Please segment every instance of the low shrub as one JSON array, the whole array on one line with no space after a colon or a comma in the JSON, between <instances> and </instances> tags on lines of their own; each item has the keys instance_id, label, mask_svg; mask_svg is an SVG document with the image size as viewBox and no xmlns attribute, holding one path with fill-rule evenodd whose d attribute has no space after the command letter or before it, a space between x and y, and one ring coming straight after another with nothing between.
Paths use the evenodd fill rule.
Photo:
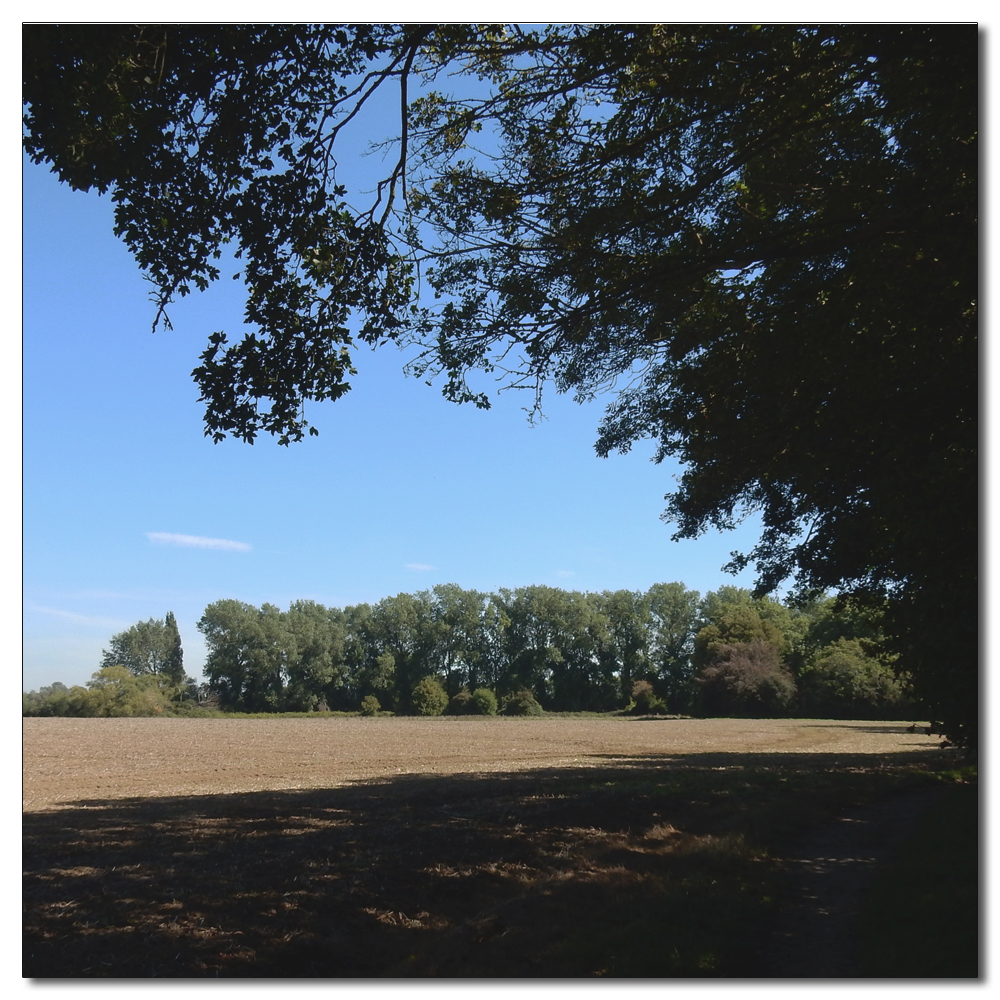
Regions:
<instances>
[{"instance_id":1,"label":"low shrub","mask_svg":"<svg viewBox=\"0 0 1000 1000\"><path fill-rule=\"evenodd\" d=\"M361 716L375 716L380 711L381 707L380 703L376 697L372 695L367 695L361 700L360 709Z\"/></svg>"},{"instance_id":2,"label":"low shrub","mask_svg":"<svg viewBox=\"0 0 1000 1000\"><path fill-rule=\"evenodd\" d=\"M647 715L654 714L659 715L667 713L667 706L665 701L656 695L652 684L645 680L639 680L634 683L631 694L632 698L632 704L629 710L630 714L641 715Z\"/></svg>"},{"instance_id":3,"label":"low shrub","mask_svg":"<svg viewBox=\"0 0 1000 1000\"><path fill-rule=\"evenodd\" d=\"M508 716L539 716L544 714L544 710L535 699L533 693L527 689L523 689L509 696L505 701L501 714Z\"/></svg>"},{"instance_id":4,"label":"low shrub","mask_svg":"<svg viewBox=\"0 0 1000 1000\"><path fill-rule=\"evenodd\" d=\"M471 700L470 710L472 714L484 716L493 716L497 715L498 709L498 704L496 696L491 690L483 688L479 688L471 695L470 702Z\"/></svg>"},{"instance_id":5,"label":"low shrub","mask_svg":"<svg viewBox=\"0 0 1000 1000\"><path fill-rule=\"evenodd\" d=\"M435 716L442 715L449 706L448 696L441 684L433 677L427 676L417 683L412 692L412 703L415 714L423 716Z\"/></svg>"},{"instance_id":6,"label":"low shrub","mask_svg":"<svg viewBox=\"0 0 1000 1000\"><path fill-rule=\"evenodd\" d=\"M451 700L448 706L447 713L450 715L465 715L469 714L473 711L472 704L472 695L467 688L462 688Z\"/></svg>"}]
</instances>

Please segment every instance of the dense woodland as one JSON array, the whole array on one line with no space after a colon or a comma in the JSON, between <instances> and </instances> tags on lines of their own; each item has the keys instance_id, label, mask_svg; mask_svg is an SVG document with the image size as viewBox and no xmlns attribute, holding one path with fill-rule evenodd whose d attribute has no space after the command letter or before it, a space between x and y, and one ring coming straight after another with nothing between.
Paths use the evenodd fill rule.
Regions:
<instances>
[{"instance_id":1,"label":"dense woodland","mask_svg":"<svg viewBox=\"0 0 1000 1000\"><path fill-rule=\"evenodd\" d=\"M885 719L912 716L906 676L897 673L883 642L877 614L832 597L800 604L753 597L749 590L728 586L703 596L677 582L655 584L646 592L623 590L585 593L538 585L485 593L448 584L340 609L301 599L284 610L226 599L209 604L198 624L209 649L201 686L184 674L179 634L173 616L141 623L115 636L87 688L56 684L24 695L24 714L90 716L188 714L214 709L254 713L336 711L421 715L568 712L620 712L714 716L791 716Z\"/></svg>"}]
</instances>

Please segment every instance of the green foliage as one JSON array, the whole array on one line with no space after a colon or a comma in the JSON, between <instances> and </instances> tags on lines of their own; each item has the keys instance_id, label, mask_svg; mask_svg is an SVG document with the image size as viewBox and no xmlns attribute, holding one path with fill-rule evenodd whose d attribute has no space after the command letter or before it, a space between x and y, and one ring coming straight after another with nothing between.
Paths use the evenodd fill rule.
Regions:
<instances>
[{"instance_id":1,"label":"green foliage","mask_svg":"<svg viewBox=\"0 0 1000 1000\"><path fill-rule=\"evenodd\" d=\"M170 683L180 686L184 681L183 659L179 634L173 612L168 612L164 620L152 619L138 623L112 637L109 648L103 651L101 667L121 666L136 675L159 675L168 679Z\"/></svg>"},{"instance_id":2,"label":"green foliage","mask_svg":"<svg viewBox=\"0 0 1000 1000\"><path fill-rule=\"evenodd\" d=\"M597 656L606 663L619 682L619 704L627 700L634 678L646 673L650 666L649 652L652 617L647 595L627 590L606 591L591 598L599 617L596 633L600 640Z\"/></svg>"},{"instance_id":3,"label":"green foliage","mask_svg":"<svg viewBox=\"0 0 1000 1000\"><path fill-rule=\"evenodd\" d=\"M426 597L430 604L435 640L429 661L436 671L444 677L446 690L451 694L463 683L474 688L484 682L492 683L497 664L495 645L490 642L490 628L492 616L488 603L488 595L450 583L435 585Z\"/></svg>"},{"instance_id":4,"label":"green foliage","mask_svg":"<svg viewBox=\"0 0 1000 1000\"><path fill-rule=\"evenodd\" d=\"M606 611L606 595L590 595L546 586L536 585L509 590L502 587L495 599L503 625L502 648L509 667L498 690L509 693L523 688L535 691L544 705L558 711L607 711L622 703L619 671L621 663L611 635L612 621Z\"/></svg>"},{"instance_id":5,"label":"green foliage","mask_svg":"<svg viewBox=\"0 0 1000 1000\"><path fill-rule=\"evenodd\" d=\"M478 688L472 693L470 701L470 714L485 716L493 716L497 714L498 710L498 704L496 696L491 690L483 688Z\"/></svg>"},{"instance_id":6,"label":"green foliage","mask_svg":"<svg viewBox=\"0 0 1000 1000\"><path fill-rule=\"evenodd\" d=\"M692 661L693 639L698 630L696 623L700 603L698 591L686 589L680 582L654 584L644 597L650 613L650 633L648 646L650 667L658 685L671 705L686 705L694 665Z\"/></svg>"},{"instance_id":7,"label":"green foliage","mask_svg":"<svg viewBox=\"0 0 1000 1000\"><path fill-rule=\"evenodd\" d=\"M819 651L841 639L856 639L867 653L881 655L883 650L883 627L884 609L870 604L859 604L845 596L830 598L821 595L815 599L804 603L800 610L809 623L808 629L801 647L803 662L813 659Z\"/></svg>"},{"instance_id":8,"label":"green foliage","mask_svg":"<svg viewBox=\"0 0 1000 1000\"><path fill-rule=\"evenodd\" d=\"M66 705L58 714L111 715L137 715L172 714L182 705L196 697L196 684L184 671L181 638L173 612L167 612L164 620L149 619L113 636L108 649L104 650L100 670L94 677L101 680L95 687L93 681L87 683L92 689L88 696L83 698L77 693L75 706ZM109 678L119 678L120 669L141 681L138 687L130 681L116 680L105 690Z\"/></svg>"},{"instance_id":9,"label":"green foliage","mask_svg":"<svg viewBox=\"0 0 1000 1000\"><path fill-rule=\"evenodd\" d=\"M756 641L766 643L780 653L787 652L787 644L778 630L769 622L764 621L751 607L733 607L724 613L717 623L710 624L701 629L695 639L693 660L696 666L702 669L713 661L722 647L736 643L744 644Z\"/></svg>"},{"instance_id":10,"label":"green foliage","mask_svg":"<svg viewBox=\"0 0 1000 1000\"><path fill-rule=\"evenodd\" d=\"M468 715L491 716L496 715L498 711L498 704L496 696L491 690L484 688L477 688L474 692L470 692L468 688L462 688L450 701L447 711L449 715Z\"/></svg>"},{"instance_id":11,"label":"green foliage","mask_svg":"<svg viewBox=\"0 0 1000 1000\"><path fill-rule=\"evenodd\" d=\"M182 691L170 685L169 678L150 674L135 675L123 666L113 665L103 667L92 675L85 688L78 686L69 689L59 682L23 696L23 715L30 716L122 717L156 716L177 714L181 707L189 703L181 700Z\"/></svg>"},{"instance_id":12,"label":"green foliage","mask_svg":"<svg viewBox=\"0 0 1000 1000\"><path fill-rule=\"evenodd\" d=\"M841 638L821 650L799 676L801 714L824 718L855 719L893 719L912 718L914 709L908 695L905 679L898 676L890 665L866 654L858 640Z\"/></svg>"},{"instance_id":13,"label":"green foliage","mask_svg":"<svg viewBox=\"0 0 1000 1000\"><path fill-rule=\"evenodd\" d=\"M363 716L373 716L377 715L381 708L379 701L372 695L367 695L362 698L360 705L360 714Z\"/></svg>"},{"instance_id":14,"label":"green foliage","mask_svg":"<svg viewBox=\"0 0 1000 1000\"><path fill-rule=\"evenodd\" d=\"M218 708L209 705L199 704L195 699L188 699L171 705L169 711L169 715L184 718L212 718L233 717L234 713L225 713Z\"/></svg>"},{"instance_id":15,"label":"green foliage","mask_svg":"<svg viewBox=\"0 0 1000 1000\"><path fill-rule=\"evenodd\" d=\"M163 620L149 619L113 636L102 656L101 667L87 683L87 688L76 686L70 689L60 682L23 695L23 715L30 716L143 716L175 714L195 697L196 683L184 673L180 635L174 615L170 611Z\"/></svg>"},{"instance_id":16,"label":"green foliage","mask_svg":"<svg viewBox=\"0 0 1000 1000\"><path fill-rule=\"evenodd\" d=\"M106 717L157 716L166 713L169 703L166 692L161 688L157 678L151 675L136 676L122 666L107 666L95 673L87 685L89 689L87 715Z\"/></svg>"},{"instance_id":17,"label":"green foliage","mask_svg":"<svg viewBox=\"0 0 1000 1000\"><path fill-rule=\"evenodd\" d=\"M164 620L164 628L169 646L169 652L162 672L167 676L172 684L179 686L185 683L186 677L183 665L183 653L181 639L175 617L172 611L168 611Z\"/></svg>"},{"instance_id":18,"label":"green foliage","mask_svg":"<svg viewBox=\"0 0 1000 1000\"><path fill-rule=\"evenodd\" d=\"M341 697L346 681L345 651L346 629L343 612L338 609L328 609L316 602L299 600L292 603L288 611L280 615L280 628L286 648L287 662L282 701L285 710L309 710L337 702Z\"/></svg>"},{"instance_id":19,"label":"green foliage","mask_svg":"<svg viewBox=\"0 0 1000 1000\"><path fill-rule=\"evenodd\" d=\"M280 613L273 605L265 604L259 609L239 601L226 599L209 604L197 625L205 637L208 654L204 669L211 690L219 696L222 706L250 712L280 710L283 706L284 679L287 675L291 642Z\"/></svg>"},{"instance_id":20,"label":"green foliage","mask_svg":"<svg viewBox=\"0 0 1000 1000\"><path fill-rule=\"evenodd\" d=\"M39 691L33 691L22 694L23 715L44 717L61 716L86 716L90 714L89 692L84 687L76 686L69 688L63 683L56 681L52 685L42 686Z\"/></svg>"},{"instance_id":21,"label":"green foliage","mask_svg":"<svg viewBox=\"0 0 1000 1000\"><path fill-rule=\"evenodd\" d=\"M532 692L526 688L515 692L504 699L500 715L509 716L540 716L544 714L543 708L536 700Z\"/></svg>"},{"instance_id":22,"label":"green foliage","mask_svg":"<svg viewBox=\"0 0 1000 1000\"><path fill-rule=\"evenodd\" d=\"M420 680L413 689L411 701L414 713L423 716L435 716L442 715L448 707L449 701L447 694L439 681L428 675Z\"/></svg>"},{"instance_id":23,"label":"green foliage","mask_svg":"<svg viewBox=\"0 0 1000 1000\"><path fill-rule=\"evenodd\" d=\"M812 714L896 718L911 711L891 658L880 642L879 617L848 603L820 598L805 606L754 598L749 591L727 586L704 596L674 583L655 585L645 594L628 591L581 593L546 587L524 587L488 595L448 585L340 610L308 601L293 601L287 611L220 600L208 606L199 626L209 646L206 693L226 711L252 713L353 712L367 695L400 714L415 713L412 678L443 677L448 714L491 714L491 694L504 706L518 691L529 690L538 705L554 712L595 714L626 708L647 712L735 712L778 712L788 672L773 680L780 694L734 707L731 697L715 701L700 694L704 679L695 672L713 663L721 648L760 640L773 646L801 683L802 697L794 709ZM71 702L61 684L43 697L34 691L24 696L26 714L86 714L86 700ZM188 690L171 688L165 675L156 675L170 698L169 713L181 712ZM823 659L839 649L862 657L848 684L841 659ZM633 694L639 681L652 692L648 699ZM849 699L839 695L853 684Z\"/></svg>"},{"instance_id":24,"label":"green foliage","mask_svg":"<svg viewBox=\"0 0 1000 1000\"><path fill-rule=\"evenodd\" d=\"M361 338L374 342L399 327L410 288L410 269L392 252L384 226L349 211L332 162L325 169L316 161L329 137L322 130L340 117L336 107L354 104L345 76L364 70L367 60L398 47L391 26L250 26L90 25L74 30L43 25L25 32L25 99L29 103L27 148L38 161L57 148L54 165L61 178L80 190L115 188L115 226L157 288L158 323L172 301L221 277L217 262L227 244L239 253L246 290L246 323L264 334L228 347L225 333L213 334L198 371L210 429L217 441L235 429L248 442L259 429L279 435L284 442L302 437L301 400L339 398L352 371L348 348L356 326L347 322L353 310L361 312ZM282 389L272 376L295 356L295 378ZM268 396L273 404L266 418L256 416L256 401ZM242 385L235 397L222 386Z\"/></svg>"},{"instance_id":25,"label":"green foliage","mask_svg":"<svg viewBox=\"0 0 1000 1000\"><path fill-rule=\"evenodd\" d=\"M216 708L250 715L355 712L369 698L402 714L445 711L450 715L554 712L593 715L624 708L641 714L683 713L714 714L807 714L814 717L903 718L916 712L905 679L881 640L878 615L847 602L820 598L803 606L756 598L740 588L721 588L702 599L678 584L656 584L645 594L628 591L584 593L529 586L487 595L450 585L344 609L328 608L311 601L292 601L287 611L223 600L209 605L198 625L208 640L207 683L198 693L190 680L178 687L167 673L141 674L143 694L109 692L99 706L92 691L58 684L22 695L24 715L90 715L130 704L129 713L202 714ZM435 677L433 697L411 680ZM667 662L678 668L675 674L659 669ZM798 683L797 700L787 699ZM766 665L776 655L778 670Z\"/></svg>"},{"instance_id":26,"label":"green foliage","mask_svg":"<svg viewBox=\"0 0 1000 1000\"><path fill-rule=\"evenodd\" d=\"M401 593L382 600L374 606L366 632L371 652L377 652L375 662L381 683L392 693L394 710L407 715L413 711L411 692L415 684L432 669L428 659L436 638L431 601L426 593L411 594Z\"/></svg>"}]
</instances>

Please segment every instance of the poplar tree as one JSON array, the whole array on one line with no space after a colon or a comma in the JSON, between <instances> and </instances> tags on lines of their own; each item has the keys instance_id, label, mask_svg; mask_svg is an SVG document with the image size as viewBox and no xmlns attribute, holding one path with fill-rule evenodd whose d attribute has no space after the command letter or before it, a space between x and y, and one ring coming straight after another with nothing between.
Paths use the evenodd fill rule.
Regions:
<instances>
[{"instance_id":1,"label":"poplar tree","mask_svg":"<svg viewBox=\"0 0 1000 1000\"><path fill-rule=\"evenodd\" d=\"M173 611L168 611L165 618L164 625L169 646L169 654L162 672L169 677L172 683L178 686L184 683L186 676L183 664L183 653L180 635Z\"/></svg>"}]
</instances>

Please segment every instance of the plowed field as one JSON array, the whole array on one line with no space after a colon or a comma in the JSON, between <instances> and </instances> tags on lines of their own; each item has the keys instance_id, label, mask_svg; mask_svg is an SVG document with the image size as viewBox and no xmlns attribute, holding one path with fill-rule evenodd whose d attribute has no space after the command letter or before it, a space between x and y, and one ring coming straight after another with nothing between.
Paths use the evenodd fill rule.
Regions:
<instances>
[{"instance_id":1,"label":"plowed field","mask_svg":"<svg viewBox=\"0 0 1000 1000\"><path fill-rule=\"evenodd\" d=\"M940 741L896 723L784 720L415 718L333 718L257 720L193 719L52 719L24 718L24 810L37 810L82 800L323 788L392 775L493 773L545 768L602 766L626 761L694 754L769 754L774 753L881 754L925 750Z\"/></svg>"},{"instance_id":2,"label":"plowed field","mask_svg":"<svg viewBox=\"0 0 1000 1000\"><path fill-rule=\"evenodd\" d=\"M787 858L797 838L828 826L848 809L881 803L896 817L898 797L934 785L934 771L950 766L936 739L898 723L649 719L468 719L320 718L296 720L24 719L24 977L579 977L757 977L775 974L768 963L783 912L797 929L809 923L782 901L798 898ZM845 867L868 863L850 845L843 850ZM808 907L826 912L826 904L811 891Z\"/></svg>"}]
</instances>

